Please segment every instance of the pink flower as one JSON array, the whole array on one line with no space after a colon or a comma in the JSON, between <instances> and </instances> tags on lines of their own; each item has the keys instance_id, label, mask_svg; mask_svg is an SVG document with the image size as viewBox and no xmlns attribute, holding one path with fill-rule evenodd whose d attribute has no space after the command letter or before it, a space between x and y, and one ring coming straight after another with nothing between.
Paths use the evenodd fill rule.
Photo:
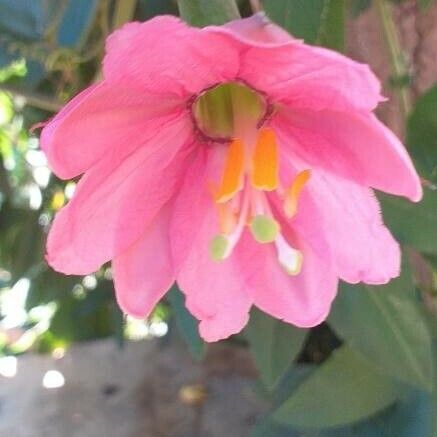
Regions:
<instances>
[{"instance_id":1,"label":"pink flower","mask_svg":"<svg viewBox=\"0 0 437 437\"><path fill-rule=\"evenodd\" d=\"M371 113L381 100L380 84L369 68L332 51L303 44L258 15L219 27L190 28L175 17L163 16L144 23L129 23L108 38L103 68L103 80L80 93L44 128L40 142L56 175L66 179L83 174L72 200L56 216L48 238L47 260L54 269L69 274L89 274L111 259L118 302L124 311L137 317L147 316L175 279L186 296L187 309L200 321L200 334L208 341L215 341L240 331L246 323L252 304L275 317L301 327L315 326L326 318L340 278L348 282L384 283L399 274L400 248L382 222L378 204L370 187L419 201L421 194L419 179L401 142Z\"/></svg>"}]
</instances>

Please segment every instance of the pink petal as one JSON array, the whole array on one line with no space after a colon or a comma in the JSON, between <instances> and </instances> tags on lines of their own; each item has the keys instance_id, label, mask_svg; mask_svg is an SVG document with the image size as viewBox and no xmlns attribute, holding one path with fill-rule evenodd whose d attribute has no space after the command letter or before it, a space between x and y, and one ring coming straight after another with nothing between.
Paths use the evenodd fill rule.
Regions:
<instances>
[{"instance_id":1,"label":"pink petal","mask_svg":"<svg viewBox=\"0 0 437 437\"><path fill-rule=\"evenodd\" d=\"M394 194L406 196L414 201L420 200L422 193L420 180L404 147L391 131L378 121L374 115L355 112L343 113L328 111L315 112L309 111L288 111L284 108L273 123L281 134L281 142L284 148L291 150L311 167L322 168L363 185L373 187Z\"/></svg>"},{"instance_id":2,"label":"pink petal","mask_svg":"<svg viewBox=\"0 0 437 437\"><path fill-rule=\"evenodd\" d=\"M308 108L314 110L320 110L328 108L339 110L373 110L382 99L380 93L380 84L367 65L358 63L333 51L307 45L294 41L283 47L269 48L255 47L246 51L242 58L240 76L257 89L264 91L273 101L284 103L295 108Z\"/></svg>"},{"instance_id":3,"label":"pink petal","mask_svg":"<svg viewBox=\"0 0 437 437\"><path fill-rule=\"evenodd\" d=\"M74 196L70 203L57 214L50 232L47 245L47 258L50 265L56 270L69 274L84 274L97 270L101 265L127 249L133 242L139 238L164 204L168 201L180 184L181 175L186 166L186 159L192 150L190 120L183 116L176 122L157 132L149 141L130 155L120 165L117 157L110 153L84 175L78 185Z\"/></svg>"},{"instance_id":4,"label":"pink petal","mask_svg":"<svg viewBox=\"0 0 437 437\"><path fill-rule=\"evenodd\" d=\"M378 203L371 190L362 187L352 182L330 174L318 171L314 171L307 185L323 217L325 226L323 230L328 240L336 265L339 277L344 280L351 283L364 282L372 284L382 284L399 275L400 269L400 253L399 246L383 223Z\"/></svg>"},{"instance_id":5,"label":"pink petal","mask_svg":"<svg viewBox=\"0 0 437 437\"><path fill-rule=\"evenodd\" d=\"M235 77L239 65L237 48L222 35L211 33L205 30L189 27L176 17L160 16L143 23L135 22L127 24L115 32L108 38L106 48L107 53L104 62L104 77L111 83L133 83L137 86L152 92L160 94L175 94L179 96L184 96L200 92L205 88L217 83L230 80Z\"/></svg>"},{"instance_id":6,"label":"pink petal","mask_svg":"<svg viewBox=\"0 0 437 437\"><path fill-rule=\"evenodd\" d=\"M173 99L157 100L144 93L139 93L126 86L112 87L103 82L91 86L72 99L44 128L41 135L41 146L47 156L50 165L58 177L67 179L72 178L86 171L104 155L110 151L122 158L146 141L157 129L180 113L181 103Z\"/></svg>"},{"instance_id":7,"label":"pink petal","mask_svg":"<svg viewBox=\"0 0 437 437\"><path fill-rule=\"evenodd\" d=\"M240 242L241 248L238 253L241 266L247 278L247 284L255 305L262 310L277 318L300 327L311 327L319 324L326 319L337 290L338 280L332 266L328 249L324 247L323 236L321 236L317 254L314 248L304 243L304 239L298 239L300 249L304 255L303 263L301 272L295 276L288 275L279 265L275 247L271 244L262 245L254 241L247 231ZM282 222L282 231L286 233L287 239L291 240L286 224ZM294 229L294 225L289 223Z\"/></svg>"},{"instance_id":8,"label":"pink petal","mask_svg":"<svg viewBox=\"0 0 437 437\"><path fill-rule=\"evenodd\" d=\"M258 15L247 20L236 21L226 26L205 28L205 31L226 36L234 46L239 47L241 57L238 77L257 89L263 91L276 103L281 102L296 108L309 108L313 110L321 110L327 108L338 110L373 110L382 99L380 92L381 88L380 83L367 65L361 64L335 52L327 49L306 45L288 35L272 24L266 24L266 19Z\"/></svg>"},{"instance_id":9,"label":"pink petal","mask_svg":"<svg viewBox=\"0 0 437 437\"><path fill-rule=\"evenodd\" d=\"M163 208L141 237L124 252L113 259L112 264L113 274L117 300L123 311L133 316L141 318L147 317L175 280L171 263L170 245L168 232L170 213L170 206Z\"/></svg>"},{"instance_id":10,"label":"pink petal","mask_svg":"<svg viewBox=\"0 0 437 437\"><path fill-rule=\"evenodd\" d=\"M232 37L239 36L242 42L244 42L258 46L275 46L288 43L294 39L290 34L280 27L269 21L264 13L257 13L247 18L235 20L227 23L222 27L211 26L207 29L214 29L215 31L224 32L229 31Z\"/></svg>"},{"instance_id":11,"label":"pink petal","mask_svg":"<svg viewBox=\"0 0 437 437\"><path fill-rule=\"evenodd\" d=\"M326 238L324 217L320 213L318 206L309 192L305 187L300 196L298 209L296 214L291 220L282 218L282 202L277 195L270 195L270 201L274 207L275 215L280 221L282 234L290 245L303 253L303 263L301 272L295 276L288 275L279 264L276 249L273 245L261 245L254 242L251 236L245 235L241 243L242 248L239 252L243 268L248 278L248 283L253 294L254 304L264 311L275 317L300 327L308 327L315 326L325 320L328 314L333 300L337 292L338 278L330 248ZM292 165L287 165L285 170L281 159L281 181L285 187L293 180L298 172Z\"/></svg>"},{"instance_id":12,"label":"pink petal","mask_svg":"<svg viewBox=\"0 0 437 437\"><path fill-rule=\"evenodd\" d=\"M207 184L209 180L210 170L206 152L203 148L186 174L184 184L176 201L170 230L173 258L178 285L187 296L186 303L188 309L200 322L199 328L201 336L207 341L216 341L238 332L244 327L248 320L248 314L251 304L244 281L239 268L233 256L222 262L215 262L211 260L208 249L210 241L218 232L217 216Z\"/></svg>"}]
</instances>

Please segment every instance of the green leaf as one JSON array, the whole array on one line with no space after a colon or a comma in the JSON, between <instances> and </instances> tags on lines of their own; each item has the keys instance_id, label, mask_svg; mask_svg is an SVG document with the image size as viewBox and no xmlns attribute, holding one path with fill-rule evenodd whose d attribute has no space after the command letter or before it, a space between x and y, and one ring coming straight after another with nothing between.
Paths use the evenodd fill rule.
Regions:
<instances>
[{"instance_id":1,"label":"green leaf","mask_svg":"<svg viewBox=\"0 0 437 437\"><path fill-rule=\"evenodd\" d=\"M286 425L304 428L323 428L343 425L367 418L394 403L398 395L397 387L393 382L378 371L375 366L366 360L359 354L346 346L339 349L296 389L291 395L272 415L273 419Z\"/></svg>"},{"instance_id":2,"label":"green leaf","mask_svg":"<svg viewBox=\"0 0 437 437\"><path fill-rule=\"evenodd\" d=\"M419 306L411 276L407 268L403 268L401 276L384 286L351 285L343 283L340 292L335 301L328 320L330 325L340 337L347 341L349 345L360 352L383 372L415 386L429 390L432 385L433 377L431 345L431 339L422 310Z\"/></svg>"},{"instance_id":3,"label":"green leaf","mask_svg":"<svg viewBox=\"0 0 437 437\"><path fill-rule=\"evenodd\" d=\"M324 11L326 0L264 0L263 3L265 11L269 18L290 32L294 36L298 38L302 38L308 43L315 43L319 34L319 30L322 20L322 15Z\"/></svg>"},{"instance_id":4,"label":"green leaf","mask_svg":"<svg viewBox=\"0 0 437 437\"><path fill-rule=\"evenodd\" d=\"M176 4L173 0L139 0L137 5L136 18L142 21L145 21L154 17L158 15L170 14L177 15L178 11Z\"/></svg>"},{"instance_id":5,"label":"green leaf","mask_svg":"<svg viewBox=\"0 0 437 437\"><path fill-rule=\"evenodd\" d=\"M432 395L422 391L411 391L405 398L401 400L393 407L364 423L359 424L354 427L352 435L358 437L372 437L377 436L392 437L433 436L433 414Z\"/></svg>"},{"instance_id":6,"label":"green leaf","mask_svg":"<svg viewBox=\"0 0 437 437\"><path fill-rule=\"evenodd\" d=\"M180 15L185 21L191 25L201 27L214 24L220 25L240 17L237 5L236 5L235 0L178 0Z\"/></svg>"},{"instance_id":7,"label":"green leaf","mask_svg":"<svg viewBox=\"0 0 437 437\"><path fill-rule=\"evenodd\" d=\"M397 240L400 242L413 247L419 251L431 255L437 255L437 239L432 236L437 236L437 191L424 187L424 198L418 203L413 203L405 199L393 197L382 193L378 196L381 202L384 221L393 233Z\"/></svg>"},{"instance_id":8,"label":"green leaf","mask_svg":"<svg viewBox=\"0 0 437 437\"><path fill-rule=\"evenodd\" d=\"M268 389L273 389L300 351L305 340L308 330L297 328L273 318L258 310L252 310L250 320L246 330L247 337L249 341L251 350L262 381Z\"/></svg>"},{"instance_id":9,"label":"green leaf","mask_svg":"<svg viewBox=\"0 0 437 437\"><path fill-rule=\"evenodd\" d=\"M275 409L283 403L290 397L290 393L294 392L297 387L313 373L320 367L315 364L308 364L296 363L288 369L284 375L280 380L280 382L272 393L271 400L273 408Z\"/></svg>"},{"instance_id":10,"label":"green leaf","mask_svg":"<svg viewBox=\"0 0 437 437\"><path fill-rule=\"evenodd\" d=\"M12 278L10 279L14 282L24 276L28 275L32 267L40 263L43 256L44 238L41 227L38 223L39 212L27 210L23 208L17 208L6 202L1 206L0 229L0 262L2 267L10 271Z\"/></svg>"},{"instance_id":11,"label":"green leaf","mask_svg":"<svg viewBox=\"0 0 437 437\"><path fill-rule=\"evenodd\" d=\"M197 359L201 359L203 357L205 350L205 344L198 334L198 321L186 310L184 302L184 297L182 293L175 284L167 295L167 298L171 305L177 326L183 338L186 342L192 355Z\"/></svg>"},{"instance_id":12,"label":"green leaf","mask_svg":"<svg viewBox=\"0 0 437 437\"><path fill-rule=\"evenodd\" d=\"M101 280L95 289L84 293L84 297L79 297L72 294L68 294L58 301L58 307L54 315L50 325L49 332L58 340L68 344L74 342L83 341L115 335L119 328L115 323L114 315L113 286L112 282L105 280Z\"/></svg>"},{"instance_id":13,"label":"green leaf","mask_svg":"<svg viewBox=\"0 0 437 437\"><path fill-rule=\"evenodd\" d=\"M437 184L437 87L436 85L418 99L407 123L407 143L409 146L409 150L415 162L416 167L421 175L425 178Z\"/></svg>"},{"instance_id":14,"label":"green leaf","mask_svg":"<svg viewBox=\"0 0 437 437\"><path fill-rule=\"evenodd\" d=\"M325 8L322 17L320 31L319 29L318 43L323 46L341 52L345 51L345 24L346 0L325 0Z\"/></svg>"},{"instance_id":15,"label":"green leaf","mask_svg":"<svg viewBox=\"0 0 437 437\"><path fill-rule=\"evenodd\" d=\"M268 418L264 418L256 424L249 437L302 437L301 433L282 425L276 423L267 417Z\"/></svg>"}]
</instances>

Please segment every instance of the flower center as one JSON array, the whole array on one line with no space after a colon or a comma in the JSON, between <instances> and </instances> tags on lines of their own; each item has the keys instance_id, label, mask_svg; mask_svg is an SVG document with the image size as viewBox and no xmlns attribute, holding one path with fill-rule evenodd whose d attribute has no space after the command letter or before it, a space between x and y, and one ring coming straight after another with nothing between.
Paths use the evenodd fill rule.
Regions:
<instances>
[{"instance_id":1,"label":"flower center","mask_svg":"<svg viewBox=\"0 0 437 437\"><path fill-rule=\"evenodd\" d=\"M260 93L241 83L235 81L217 85L202 92L195 100L192 106L192 112L194 121L198 129L209 139L223 142L238 136L238 131L242 126L244 119L244 125L259 126L268 113L268 104L265 97Z\"/></svg>"},{"instance_id":2,"label":"flower center","mask_svg":"<svg viewBox=\"0 0 437 437\"><path fill-rule=\"evenodd\" d=\"M287 188L282 187L279 176L279 154L277 138L273 129L265 127L271 107L264 95L239 82L230 82L215 86L203 92L193 101L192 108L193 120L201 133L212 142L227 144L215 146L223 149L224 155L223 171L220 180L210 184L219 220L219 233L210 240L209 252L212 259L219 262L229 257L247 226L257 244L274 244L279 263L289 275L295 275L300 272L304 256L299 250L291 246L282 233L280 223L275 216L271 207L273 196L279 196L283 206L282 217L291 220L298 210L298 198L310 174L309 169L299 173Z\"/></svg>"}]
</instances>

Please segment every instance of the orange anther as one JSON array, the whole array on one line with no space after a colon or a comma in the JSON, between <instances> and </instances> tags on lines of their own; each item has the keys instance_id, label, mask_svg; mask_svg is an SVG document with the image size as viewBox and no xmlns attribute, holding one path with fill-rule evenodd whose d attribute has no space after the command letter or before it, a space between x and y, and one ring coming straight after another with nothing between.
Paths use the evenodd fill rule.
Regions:
<instances>
[{"instance_id":1,"label":"orange anther","mask_svg":"<svg viewBox=\"0 0 437 437\"><path fill-rule=\"evenodd\" d=\"M223 203L231 199L243 187L244 165L244 146L241 140L235 139L230 143L227 154L224 171L221 182L216 194L216 202Z\"/></svg>"},{"instance_id":2,"label":"orange anther","mask_svg":"<svg viewBox=\"0 0 437 437\"><path fill-rule=\"evenodd\" d=\"M273 130L268 128L264 128L259 133L252 158L252 168L251 177L252 185L259 190L272 191L278 187L279 174L279 168L278 147L275 134Z\"/></svg>"}]
</instances>

